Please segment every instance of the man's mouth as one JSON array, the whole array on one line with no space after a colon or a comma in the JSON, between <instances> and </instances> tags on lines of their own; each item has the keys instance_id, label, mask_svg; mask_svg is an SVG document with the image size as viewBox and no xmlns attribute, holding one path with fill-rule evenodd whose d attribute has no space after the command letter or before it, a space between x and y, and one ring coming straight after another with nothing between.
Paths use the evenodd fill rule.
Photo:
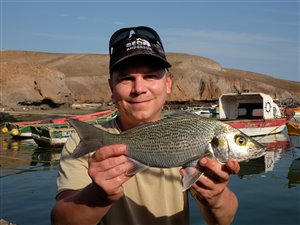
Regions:
<instances>
[{"instance_id":1,"label":"man's mouth","mask_svg":"<svg viewBox=\"0 0 300 225\"><path fill-rule=\"evenodd\" d=\"M139 100L127 101L131 104L139 104L146 103L151 101L151 99L147 99L149 100Z\"/></svg>"}]
</instances>

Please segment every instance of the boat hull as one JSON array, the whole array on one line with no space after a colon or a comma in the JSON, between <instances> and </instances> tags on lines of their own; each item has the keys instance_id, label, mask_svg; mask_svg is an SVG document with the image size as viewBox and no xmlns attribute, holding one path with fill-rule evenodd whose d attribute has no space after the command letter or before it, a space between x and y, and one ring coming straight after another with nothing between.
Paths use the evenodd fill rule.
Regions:
<instances>
[{"instance_id":1,"label":"boat hull","mask_svg":"<svg viewBox=\"0 0 300 225\"><path fill-rule=\"evenodd\" d=\"M282 132L285 128L288 121L286 118L276 118L278 119L273 119L267 120L263 119L253 120L242 120L226 121L227 123L243 132L244 133L249 136L257 136L270 134L274 134Z\"/></svg>"},{"instance_id":2,"label":"boat hull","mask_svg":"<svg viewBox=\"0 0 300 225\"><path fill-rule=\"evenodd\" d=\"M61 129L49 128L44 127L42 128L36 127L32 127L32 137L37 145L40 147L54 148L58 148L63 147L69 136L70 136L74 129L70 128L59 128Z\"/></svg>"},{"instance_id":3,"label":"boat hull","mask_svg":"<svg viewBox=\"0 0 300 225\"><path fill-rule=\"evenodd\" d=\"M288 124L287 122L287 126L288 134L291 135L296 135L294 136L300 135L300 123L293 122L289 122Z\"/></svg>"},{"instance_id":4,"label":"boat hull","mask_svg":"<svg viewBox=\"0 0 300 225\"><path fill-rule=\"evenodd\" d=\"M54 148L58 148L63 147L66 142L68 138L74 130L69 124L70 123L65 123L64 126L60 125L59 127L47 126L33 126L31 127L32 137L37 145L40 147ZM110 113L110 114L94 120L86 121L88 123L96 125L98 124L102 124L102 123L115 117L117 114L113 112Z\"/></svg>"},{"instance_id":5,"label":"boat hull","mask_svg":"<svg viewBox=\"0 0 300 225\"><path fill-rule=\"evenodd\" d=\"M63 118L52 119L48 119L32 121L10 122L6 122L3 127L1 131L3 132L1 133L9 133L14 138L32 138L32 134L31 129L32 126L41 127L47 126L50 127L64 127L68 126L67 119L69 118L65 117L61 117ZM117 110L115 109L108 109L108 110L92 113L81 115L74 116L70 116L70 118L77 119L81 121L88 121L97 120L98 118L102 118L113 114Z\"/></svg>"}]
</instances>

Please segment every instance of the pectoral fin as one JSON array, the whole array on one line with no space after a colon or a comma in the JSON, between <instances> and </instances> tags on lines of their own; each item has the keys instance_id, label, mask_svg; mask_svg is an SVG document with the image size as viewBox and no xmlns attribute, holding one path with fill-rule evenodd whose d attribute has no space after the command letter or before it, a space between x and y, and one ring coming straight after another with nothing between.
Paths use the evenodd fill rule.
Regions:
<instances>
[{"instance_id":1,"label":"pectoral fin","mask_svg":"<svg viewBox=\"0 0 300 225\"><path fill-rule=\"evenodd\" d=\"M199 168L193 167L187 167L186 166L185 171L183 178L183 191L185 191L189 189L192 185L193 183L197 182L200 177L202 176L203 172L198 169Z\"/></svg>"},{"instance_id":2,"label":"pectoral fin","mask_svg":"<svg viewBox=\"0 0 300 225\"><path fill-rule=\"evenodd\" d=\"M145 170L149 168L150 167L138 161L128 157L128 158L132 163L132 165L130 169L126 171L126 175L131 176L135 175L137 173Z\"/></svg>"}]
</instances>

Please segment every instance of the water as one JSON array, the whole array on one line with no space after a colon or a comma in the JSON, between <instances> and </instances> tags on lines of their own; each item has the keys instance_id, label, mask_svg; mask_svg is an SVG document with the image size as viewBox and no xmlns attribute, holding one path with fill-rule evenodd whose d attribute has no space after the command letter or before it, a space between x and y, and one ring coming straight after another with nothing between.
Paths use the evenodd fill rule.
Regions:
<instances>
[{"instance_id":1,"label":"water","mask_svg":"<svg viewBox=\"0 0 300 225\"><path fill-rule=\"evenodd\" d=\"M241 170L239 176L233 176L229 184L230 188L235 192L239 200L239 208L233 224L246 225L266 225L270 224L274 225L278 224L293 225L300 224L300 136L288 136L284 133L265 137L262 141L272 147L272 151L268 151L266 157L241 164ZM1 136L0 162L1 166L0 187L0 217L11 222L21 225L50 225L50 211L55 201L55 182L58 165L59 155L60 149L39 149L31 139L18 141L13 140L8 136ZM191 224L205 224L193 200L191 198Z\"/></svg>"}]
</instances>

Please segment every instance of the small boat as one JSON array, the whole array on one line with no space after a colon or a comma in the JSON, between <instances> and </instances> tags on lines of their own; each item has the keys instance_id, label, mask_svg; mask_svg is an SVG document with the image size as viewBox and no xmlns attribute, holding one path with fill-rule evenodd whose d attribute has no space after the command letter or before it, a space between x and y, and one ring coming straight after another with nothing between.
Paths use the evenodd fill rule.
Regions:
<instances>
[{"instance_id":1,"label":"small boat","mask_svg":"<svg viewBox=\"0 0 300 225\"><path fill-rule=\"evenodd\" d=\"M47 126L49 127L58 125L64 127L67 122L68 117L61 117L63 118L49 119L31 121L11 122L6 122L1 130L3 134L9 133L11 134L13 138L32 138L31 127L34 126L40 127L43 126ZM115 109L110 109L108 110L92 113L82 115L70 116L70 118L79 119L77 120L86 121L93 120L113 113L117 110Z\"/></svg>"},{"instance_id":2,"label":"small boat","mask_svg":"<svg viewBox=\"0 0 300 225\"><path fill-rule=\"evenodd\" d=\"M215 117L219 115L219 113L217 105L213 106L208 106L204 107L206 106L194 107L196 106L192 107L188 107L186 110L188 111L204 117Z\"/></svg>"},{"instance_id":3,"label":"small boat","mask_svg":"<svg viewBox=\"0 0 300 225\"><path fill-rule=\"evenodd\" d=\"M40 126L31 126L31 129L32 137L37 145L40 147L55 148L60 148L64 145L68 138L74 130L75 129L68 124L70 123L62 123L52 126L46 126L48 125ZM92 120L85 121L85 122L96 125L104 122L113 118L117 115L117 111L112 111L110 114L102 116Z\"/></svg>"},{"instance_id":4,"label":"small boat","mask_svg":"<svg viewBox=\"0 0 300 225\"><path fill-rule=\"evenodd\" d=\"M195 108L191 111L194 113L198 115L206 117L210 117L212 114L212 110L209 108L204 108L200 107L202 108Z\"/></svg>"},{"instance_id":5,"label":"small boat","mask_svg":"<svg viewBox=\"0 0 300 225\"><path fill-rule=\"evenodd\" d=\"M293 107L295 108L290 108L288 109L294 112L294 116L296 117L300 117L300 107Z\"/></svg>"},{"instance_id":6,"label":"small boat","mask_svg":"<svg viewBox=\"0 0 300 225\"><path fill-rule=\"evenodd\" d=\"M33 125L41 124L43 122L41 120L37 121L30 121L12 122L5 122L3 127L0 131L4 134L9 133L11 134L13 138L31 138L31 131L30 126Z\"/></svg>"},{"instance_id":7,"label":"small boat","mask_svg":"<svg viewBox=\"0 0 300 225\"><path fill-rule=\"evenodd\" d=\"M219 99L220 120L224 121L236 128L239 129L246 134L250 136L258 136L262 135L279 133L283 131L290 118L288 118L282 114L280 109L278 105L273 101L272 97L268 95L263 93L253 92L248 92L244 93L233 93L223 94Z\"/></svg>"},{"instance_id":8,"label":"small boat","mask_svg":"<svg viewBox=\"0 0 300 225\"><path fill-rule=\"evenodd\" d=\"M300 123L294 122L289 121L286 126L287 126L288 134L291 135L300 135Z\"/></svg>"},{"instance_id":9,"label":"small boat","mask_svg":"<svg viewBox=\"0 0 300 225\"><path fill-rule=\"evenodd\" d=\"M31 127L32 137L35 142L39 147L43 147L58 148L63 147L63 146L67 140L68 137L70 136L74 129L70 127L66 124L65 127L57 128L53 127L41 126L42 127L33 126Z\"/></svg>"}]
</instances>

